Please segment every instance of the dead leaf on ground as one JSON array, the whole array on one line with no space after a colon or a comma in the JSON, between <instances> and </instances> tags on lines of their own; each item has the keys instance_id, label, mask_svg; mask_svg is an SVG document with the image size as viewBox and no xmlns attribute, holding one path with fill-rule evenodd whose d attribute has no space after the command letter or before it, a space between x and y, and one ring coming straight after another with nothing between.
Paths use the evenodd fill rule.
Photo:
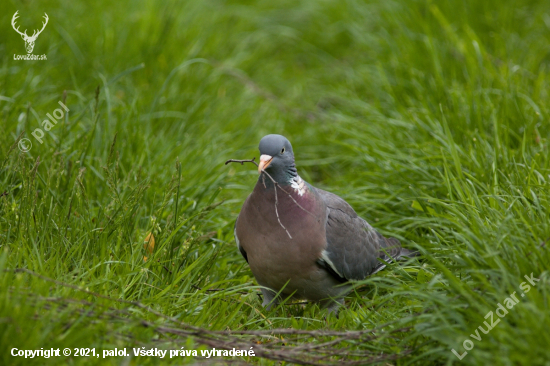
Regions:
<instances>
[{"instance_id":1,"label":"dead leaf on ground","mask_svg":"<svg viewBox=\"0 0 550 366\"><path fill-rule=\"evenodd\" d=\"M144 248L146 252L150 255L154 254L153 253L154 248L155 244L155 240L153 234L151 233L149 233L145 239L144 242ZM144 257L144 261L147 261L147 257L145 255Z\"/></svg>"}]
</instances>

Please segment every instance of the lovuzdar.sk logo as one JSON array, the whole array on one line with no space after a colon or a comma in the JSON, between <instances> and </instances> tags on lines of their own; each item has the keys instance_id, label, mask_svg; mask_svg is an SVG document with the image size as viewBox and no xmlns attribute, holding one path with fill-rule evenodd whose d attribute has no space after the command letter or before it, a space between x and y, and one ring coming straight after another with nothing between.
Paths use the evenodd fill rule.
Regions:
<instances>
[{"instance_id":1,"label":"lovuzdar.sk logo","mask_svg":"<svg viewBox=\"0 0 550 366\"><path fill-rule=\"evenodd\" d=\"M11 23L13 28L17 33L21 35L25 43L25 47L28 55L14 55L14 60L47 60L46 55L36 55L32 54L37 37L42 33L47 24L49 19L47 14L45 13L44 18L45 20L42 24L42 28L39 30L34 30L31 36L27 35L27 29L23 32L19 31L19 26L16 25L16 21L18 17L18 11L13 15Z\"/></svg>"}]
</instances>

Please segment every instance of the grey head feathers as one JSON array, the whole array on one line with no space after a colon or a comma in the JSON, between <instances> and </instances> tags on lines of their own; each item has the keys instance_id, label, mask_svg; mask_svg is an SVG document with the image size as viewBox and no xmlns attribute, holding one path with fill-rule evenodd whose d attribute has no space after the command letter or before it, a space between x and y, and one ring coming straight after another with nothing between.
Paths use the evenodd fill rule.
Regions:
<instances>
[{"instance_id":1,"label":"grey head feathers","mask_svg":"<svg viewBox=\"0 0 550 366\"><path fill-rule=\"evenodd\" d=\"M268 173L272 176L272 178L280 184L288 185L292 179L298 176L293 153L292 145L283 135L271 134L263 137L259 144L260 156L260 165ZM265 178L266 186L273 186L272 182L268 179ZM264 179L260 174L260 179Z\"/></svg>"}]
</instances>

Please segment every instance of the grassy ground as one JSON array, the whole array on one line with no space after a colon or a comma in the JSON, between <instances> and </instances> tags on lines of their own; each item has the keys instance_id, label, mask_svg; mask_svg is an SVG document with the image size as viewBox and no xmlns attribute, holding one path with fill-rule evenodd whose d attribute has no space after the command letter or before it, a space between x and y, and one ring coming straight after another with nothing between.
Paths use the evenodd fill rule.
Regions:
<instances>
[{"instance_id":1,"label":"grassy ground","mask_svg":"<svg viewBox=\"0 0 550 366\"><path fill-rule=\"evenodd\" d=\"M257 349L256 357L215 358L217 362L237 361L267 364L317 357L324 349L332 356L319 362L397 364L550 365L549 268L550 211L549 30L548 2L538 1L266 1L164 1L24 2L9 0L0 15L0 195L0 282L0 364L173 364L205 362L203 358L112 357L107 359L66 356L30 360L11 356L11 349L94 347L98 350L119 348L208 349L221 344ZM388 269L360 283L337 320L313 305L291 305L268 311L261 307L254 278L234 245L233 224L242 203L258 178L253 166L223 165L224 160L258 157L257 142L265 133L283 133L293 143L300 175L314 185L338 193L380 231L422 251L422 260ZM35 29L46 11L50 22L37 40L34 54L47 54L47 61L15 61L12 54L25 54L24 43L9 24L16 9L22 28ZM38 142L30 134L58 105L62 100L71 111ZM359 331L356 338L342 339L342 333L281 334L280 328L314 331ZM500 319L495 309L514 293L519 302ZM143 249L144 239L152 230L156 241L152 255ZM34 144L28 153L21 152L15 143L22 136ZM525 294L526 274L541 280ZM497 325L485 335L491 321L490 310ZM311 348L333 339L334 344Z\"/></svg>"}]
</instances>

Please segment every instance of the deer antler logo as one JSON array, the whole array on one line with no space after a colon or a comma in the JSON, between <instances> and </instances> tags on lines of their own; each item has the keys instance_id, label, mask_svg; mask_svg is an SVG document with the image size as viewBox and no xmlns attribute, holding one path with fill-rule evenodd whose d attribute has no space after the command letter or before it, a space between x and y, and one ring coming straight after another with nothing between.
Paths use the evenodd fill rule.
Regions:
<instances>
[{"instance_id":1,"label":"deer antler logo","mask_svg":"<svg viewBox=\"0 0 550 366\"><path fill-rule=\"evenodd\" d=\"M21 36L25 42L25 46L27 51L27 53L32 53L34 46L36 40L39 34L43 31L47 24L49 19L47 14L45 12L45 22L43 22L43 26L41 30L40 31L34 30L33 35L29 37L26 33L27 29L23 32L19 31L19 27L16 28L16 20L18 17L18 12L17 10L13 17L11 23L14 30L21 35Z\"/></svg>"}]
</instances>

